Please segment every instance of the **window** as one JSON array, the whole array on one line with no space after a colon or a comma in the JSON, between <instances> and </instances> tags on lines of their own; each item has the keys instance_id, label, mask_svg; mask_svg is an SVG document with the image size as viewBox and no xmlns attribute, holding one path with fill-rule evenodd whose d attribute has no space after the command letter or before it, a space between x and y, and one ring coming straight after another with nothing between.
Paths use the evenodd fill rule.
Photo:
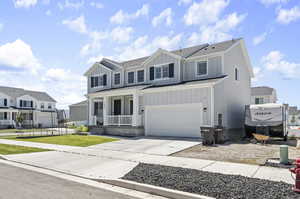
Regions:
<instances>
[{"instance_id":1,"label":"window","mask_svg":"<svg viewBox=\"0 0 300 199\"><path fill-rule=\"evenodd\" d=\"M130 115L133 115L133 100L130 100Z\"/></svg>"},{"instance_id":2,"label":"window","mask_svg":"<svg viewBox=\"0 0 300 199\"><path fill-rule=\"evenodd\" d=\"M48 103L48 109L52 109L52 104L50 103Z\"/></svg>"},{"instance_id":3,"label":"window","mask_svg":"<svg viewBox=\"0 0 300 199\"><path fill-rule=\"evenodd\" d=\"M103 108L103 102L97 101L98 102L94 102L94 116L101 116Z\"/></svg>"},{"instance_id":4,"label":"window","mask_svg":"<svg viewBox=\"0 0 300 199\"><path fill-rule=\"evenodd\" d=\"M119 85L120 83L120 73L116 73L115 75L114 73L114 83L115 85Z\"/></svg>"},{"instance_id":5,"label":"window","mask_svg":"<svg viewBox=\"0 0 300 199\"><path fill-rule=\"evenodd\" d=\"M41 109L44 109L45 108L44 103L41 103Z\"/></svg>"},{"instance_id":6,"label":"window","mask_svg":"<svg viewBox=\"0 0 300 199\"><path fill-rule=\"evenodd\" d=\"M130 84L134 83L134 72L128 72L128 84Z\"/></svg>"},{"instance_id":7,"label":"window","mask_svg":"<svg viewBox=\"0 0 300 199\"><path fill-rule=\"evenodd\" d=\"M19 101L20 103L20 107L27 108L32 108L33 106L33 101L25 100L21 100Z\"/></svg>"},{"instance_id":8,"label":"window","mask_svg":"<svg viewBox=\"0 0 300 199\"><path fill-rule=\"evenodd\" d=\"M263 104L264 103L264 99L262 97L258 97L256 98L255 99L255 104Z\"/></svg>"},{"instance_id":9,"label":"window","mask_svg":"<svg viewBox=\"0 0 300 199\"><path fill-rule=\"evenodd\" d=\"M107 76L105 73L104 75L94 76L91 77L91 88L103 86L106 86L107 84Z\"/></svg>"},{"instance_id":10,"label":"window","mask_svg":"<svg viewBox=\"0 0 300 199\"><path fill-rule=\"evenodd\" d=\"M197 62L197 71L196 69L197 73L198 76L207 75L207 61L199 61L201 62Z\"/></svg>"},{"instance_id":11,"label":"window","mask_svg":"<svg viewBox=\"0 0 300 199\"><path fill-rule=\"evenodd\" d=\"M0 99L0 106L2 106L6 107L7 105L7 99L5 97L4 99Z\"/></svg>"},{"instance_id":12,"label":"window","mask_svg":"<svg viewBox=\"0 0 300 199\"><path fill-rule=\"evenodd\" d=\"M235 68L235 80L238 81L239 79L239 73L238 68Z\"/></svg>"},{"instance_id":13,"label":"window","mask_svg":"<svg viewBox=\"0 0 300 199\"><path fill-rule=\"evenodd\" d=\"M155 79L168 78L169 76L169 65L161 65L163 66L155 67Z\"/></svg>"},{"instance_id":14,"label":"window","mask_svg":"<svg viewBox=\"0 0 300 199\"><path fill-rule=\"evenodd\" d=\"M140 82L144 82L144 70L141 70L137 71L137 81Z\"/></svg>"},{"instance_id":15,"label":"window","mask_svg":"<svg viewBox=\"0 0 300 199\"><path fill-rule=\"evenodd\" d=\"M223 124L222 125L223 121L223 116L220 112L218 115L218 126L222 126Z\"/></svg>"},{"instance_id":16,"label":"window","mask_svg":"<svg viewBox=\"0 0 300 199\"><path fill-rule=\"evenodd\" d=\"M0 120L7 120L8 119L7 116L8 116L7 112L0 112Z\"/></svg>"}]
</instances>

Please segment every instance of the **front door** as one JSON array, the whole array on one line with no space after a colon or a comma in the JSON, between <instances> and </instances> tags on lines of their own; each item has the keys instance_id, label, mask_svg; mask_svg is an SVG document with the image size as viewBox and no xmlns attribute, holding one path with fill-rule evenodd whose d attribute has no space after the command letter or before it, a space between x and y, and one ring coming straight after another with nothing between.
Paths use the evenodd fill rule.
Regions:
<instances>
[{"instance_id":1,"label":"front door","mask_svg":"<svg viewBox=\"0 0 300 199\"><path fill-rule=\"evenodd\" d=\"M114 115L121 115L121 101L119 98L118 100L114 100Z\"/></svg>"}]
</instances>

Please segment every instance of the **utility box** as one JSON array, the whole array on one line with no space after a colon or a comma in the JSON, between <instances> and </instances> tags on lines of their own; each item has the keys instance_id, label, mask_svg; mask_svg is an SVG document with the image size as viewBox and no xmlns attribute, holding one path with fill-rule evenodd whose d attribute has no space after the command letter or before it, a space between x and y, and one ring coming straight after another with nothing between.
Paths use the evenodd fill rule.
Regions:
<instances>
[{"instance_id":1,"label":"utility box","mask_svg":"<svg viewBox=\"0 0 300 199\"><path fill-rule=\"evenodd\" d=\"M201 134L201 136L203 140L202 143L204 145L211 145L215 144L214 128L210 127L202 127L200 128Z\"/></svg>"}]
</instances>

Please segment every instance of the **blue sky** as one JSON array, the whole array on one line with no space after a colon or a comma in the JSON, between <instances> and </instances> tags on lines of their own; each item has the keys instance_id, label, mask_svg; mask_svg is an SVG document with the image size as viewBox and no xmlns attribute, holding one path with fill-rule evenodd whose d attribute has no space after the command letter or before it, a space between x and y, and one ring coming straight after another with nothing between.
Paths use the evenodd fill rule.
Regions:
<instances>
[{"instance_id":1,"label":"blue sky","mask_svg":"<svg viewBox=\"0 0 300 199\"><path fill-rule=\"evenodd\" d=\"M211 43L239 37L244 37L256 76L252 85L267 85L277 89L279 101L300 106L299 80L300 76L299 38L300 32L300 1L296 0L155 0L132 0L128 1L110 0L2 0L0 4L0 85L23 87L29 89L46 91L58 100L58 107L65 108L69 105L83 99L86 92L86 80L82 75L90 67L93 62L105 57L120 60L125 60L152 54L157 48L174 49L202 43Z\"/></svg>"}]
</instances>

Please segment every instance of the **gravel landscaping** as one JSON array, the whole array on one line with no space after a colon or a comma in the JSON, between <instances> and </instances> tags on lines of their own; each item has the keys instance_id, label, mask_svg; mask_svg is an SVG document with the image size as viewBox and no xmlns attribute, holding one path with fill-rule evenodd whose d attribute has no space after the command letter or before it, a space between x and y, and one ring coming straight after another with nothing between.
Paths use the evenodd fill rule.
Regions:
<instances>
[{"instance_id":1,"label":"gravel landscaping","mask_svg":"<svg viewBox=\"0 0 300 199\"><path fill-rule=\"evenodd\" d=\"M282 182L275 182L267 180L264 180L235 175L227 175L202 171L191 169L148 164L140 164L122 178L122 179L168 188L217 198L218 199L255 199L293 199L300 198L300 195L292 191L292 185Z\"/></svg>"}]
</instances>

